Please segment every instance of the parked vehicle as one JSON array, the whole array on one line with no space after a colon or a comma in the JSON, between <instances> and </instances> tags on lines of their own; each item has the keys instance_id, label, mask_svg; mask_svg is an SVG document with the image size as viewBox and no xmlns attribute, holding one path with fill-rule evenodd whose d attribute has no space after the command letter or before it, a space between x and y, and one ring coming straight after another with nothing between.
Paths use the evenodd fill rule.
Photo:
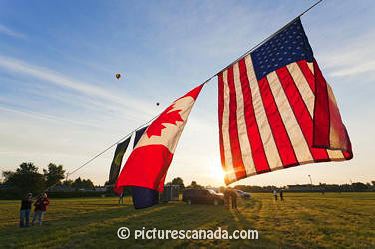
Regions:
<instances>
[{"instance_id":1,"label":"parked vehicle","mask_svg":"<svg viewBox=\"0 0 375 249\"><path fill-rule=\"evenodd\" d=\"M178 201L179 199L179 192L180 186L178 185L167 184L164 186L164 190L160 195L160 201L163 202L174 201Z\"/></svg>"},{"instance_id":2,"label":"parked vehicle","mask_svg":"<svg viewBox=\"0 0 375 249\"><path fill-rule=\"evenodd\" d=\"M183 201L190 205L193 204L204 204L223 205L224 201L223 194L217 193L213 190L209 189L198 189L190 188L185 190L183 193Z\"/></svg>"},{"instance_id":3,"label":"parked vehicle","mask_svg":"<svg viewBox=\"0 0 375 249\"><path fill-rule=\"evenodd\" d=\"M252 196L248 193L241 190L235 189L236 192L238 196L239 196L243 199L250 199L251 197Z\"/></svg>"}]
</instances>

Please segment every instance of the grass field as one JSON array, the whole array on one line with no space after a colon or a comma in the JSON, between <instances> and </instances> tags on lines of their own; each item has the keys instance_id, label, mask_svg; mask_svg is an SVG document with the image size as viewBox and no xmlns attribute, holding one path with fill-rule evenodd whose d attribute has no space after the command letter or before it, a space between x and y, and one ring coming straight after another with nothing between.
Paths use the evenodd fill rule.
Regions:
<instances>
[{"instance_id":1,"label":"grass field","mask_svg":"<svg viewBox=\"0 0 375 249\"><path fill-rule=\"evenodd\" d=\"M254 194L252 200L239 202L239 212L227 210L220 206L195 205L189 206L181 202L162 204L143 210L135 210L130 204L130 199L126 200L127 204L123 206L117 205L117 198L52 199L43 225L22 229L18 228L19 201L0 201L0 248L179 248L357 248L375 248L375 193L329 193L322 195L317 193L305 194L285 193L285 202L273 202L271 194ZM155 227L159 229L215 229L219 227L232 231L236 229L257 229L259 233L259 240L136 240L132 239L124 240L117 239L116 231L120 226L127 226L132 230L144 227L151 229Z\"/></svg>"}]
</instances>

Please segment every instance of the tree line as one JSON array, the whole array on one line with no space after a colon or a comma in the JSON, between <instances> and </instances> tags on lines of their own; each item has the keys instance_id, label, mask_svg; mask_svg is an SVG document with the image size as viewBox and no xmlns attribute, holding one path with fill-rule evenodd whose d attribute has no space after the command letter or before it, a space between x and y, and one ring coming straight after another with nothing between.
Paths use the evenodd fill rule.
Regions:
<instances>
[{"instance_id":1,"label":"tree line","mask_svg":"<svg viewBox=\"0 0 375 249\"><path fill-rule=\"evenodd\" d=\"M79 177L74 180L64 180L65 176L65 171L62 165L51 163L47 165L47 169L42 170L43 173L39 173L39 168L31 162L24 162L14 171L4 171L2 172L4 179L3 183L0 183L0 194L5 191L14 193L20 196L30 192L36 194L49 190L53 191L57 188L69 189L69 191L86 190L94 190L94 183L89 179L82 179ZM370 183L355 182L350 184L331 184L319 183L319 185L306 184L298 185L290 185L282 187L272 186L263 186L237 185L233 187L246 192L270 192L276 189L282 188L286 191L295 192L356 192L375 191L375 180ZM184 180L180 177L176 177L170 182L165 184L179 185L180 192L185 189ZM204 188L204 186L200 185L195 181L193 181L185 188ZM223 192L226 187L222 186L218 188L218 192ZM124 191L128 194L128 188Z\"/></svg>"},{"instance_id":2,"label":"tree line","mask_svg":"<svg viewBox=\"0 0 375 249\"><path fill-rule=\"evenodd\" d=\"M288 192L370 192L375 191L375 180L367 183L356 182L349 184L332 184L320 183L316 185L309 184L289 185L280 187L271 185L267 186L243 185L235 185L233 188L241 190L247 192L271 192L275 189L282 189ZM178 185L180 186L180 190L183 190L185 188L184 183L182 178L178 177L166 184ZM186 188L215 188L210 186L205 186L199 185L196 181L192 181ZM223 186L216 188L218 192L224 192L225 188L226 187Z\"/></svg>"},{"instance_id":3,"label":"tree line","mask_svg":"<svg viewBox=\"0 0 375 249\"><path fill-rule=\"evenodd\" d=\"M66 186L76 190L81 189L93 189L95 184L89 179L82 179L79 177L73 181L73 180L62 181L65 179L65 170L63 169L63 165L59 165L52 163L48 164L47 169L43 169L43 173L39 173L39 168L34 163L30 162L25 162L20 164L18 168L14 171L3 171L2 173L4 180L1 185L3 190L4 190L19 194L25 194L30 192L36 194L43 192L54 186Z\"/></svg>"},{"instance_id":4,"label":"tree line","mask_svg":"<svg viewBox=\"0 0 375 249\"><path fill-rule=\"evenodd\" d=\"M371 192L375 191L375 180L370 183L355 182L350 184L332 184L320 183L316 185L309 184L305 184L291 185L281 187L273 186L261 186L239 185L235 186L234 188L239 189L246 192L271 192L275 189L282 189L288 192Z\"/></svg>"}]
</instances>

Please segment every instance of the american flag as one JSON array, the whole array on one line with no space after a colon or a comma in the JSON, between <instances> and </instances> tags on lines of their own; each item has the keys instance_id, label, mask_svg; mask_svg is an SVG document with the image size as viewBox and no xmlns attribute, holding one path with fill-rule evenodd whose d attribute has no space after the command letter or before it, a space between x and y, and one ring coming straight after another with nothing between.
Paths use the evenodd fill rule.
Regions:
<instances>
[{"instance_id":1,"label":"american flag","mask_svg":"<svg viewBox=\"0 0 375 249\"><path fill-rule=\"evenodd\" d=\"M245 177L253 175L308 163L349 160L353 157L349 138L341 119L331 87L326 82L317 64L300 20L297 18L252 52L218 74L219 92L218 98L219 116L219 134L221 161L225 174L225 183L229 184Z\"/></svg>"}]
</instances>

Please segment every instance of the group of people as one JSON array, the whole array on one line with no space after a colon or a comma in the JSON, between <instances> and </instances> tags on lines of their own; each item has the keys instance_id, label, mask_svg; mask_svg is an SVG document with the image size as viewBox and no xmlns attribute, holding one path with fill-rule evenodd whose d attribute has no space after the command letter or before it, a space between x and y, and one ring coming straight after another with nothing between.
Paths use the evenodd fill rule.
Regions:
<instances>
[{"instance_id":1,"label":"group of people","mask_svg":"<svg viewBox=\"0 0 375 249\"><path fill-rule=\"evenodd\" d=\"M226 188L224 192L224 203L225 207L230 208L229 202L231 202L231 205L232 209L237 209L237 194L234 190L230 188Z\"/></svg>"},{"instance_id":2,"label":"group of people","mask_svg":"<svg viewBox=\"0 0 375 249\"><path fill-rule=\"evenodd\" d=\"M38 197L34 203L34 211L33 218L31 224L32 225L34 225L35 221L38 221L39 226L40 225L42 224L42 220L45 213L49 204L49 201L46 193L41 193ZM22 201L21 203L20 214L20 227L27 227L30 225L29 222L33 199L32 198L32 193L28 193Z\"/></svg>"},{"instance_id":3,"label":"group of people","mask_svg":"<svg viewBox=\"0 0 375 249\"><path fill-rule=\"evenodd\" d=\"M277 201L278 199L278 193L276 189L274 189L273 192L274 200ZM280 200L283 201L284 199L283 195L283 191L281 188L279 191Z\"/></svg>"}]
</instances>

